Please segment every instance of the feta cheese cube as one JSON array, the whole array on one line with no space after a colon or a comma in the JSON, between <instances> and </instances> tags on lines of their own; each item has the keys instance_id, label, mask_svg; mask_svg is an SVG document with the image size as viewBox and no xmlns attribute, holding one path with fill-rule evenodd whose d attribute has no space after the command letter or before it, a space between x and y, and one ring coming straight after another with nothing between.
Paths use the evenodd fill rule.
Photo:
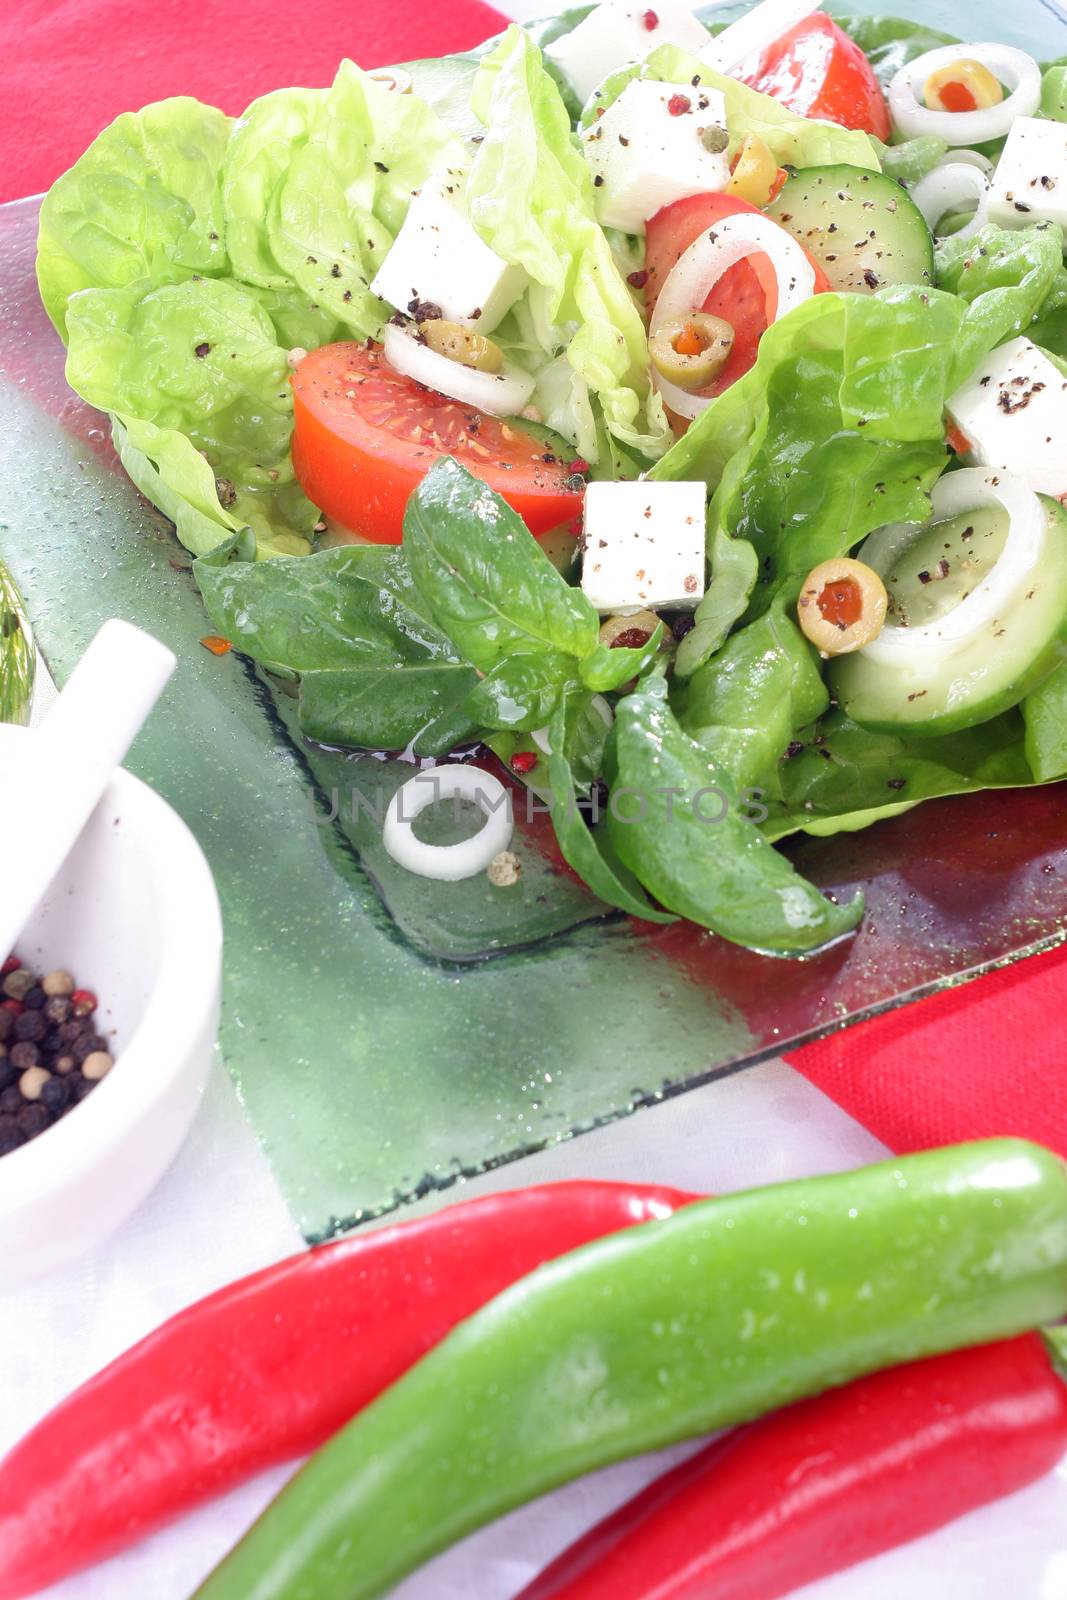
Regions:
<instances>
[{"instance_id":1,"label":"feta cheese cube","mask_svg":"<svg viewBox=\"0 0 1067 1600\"><path fill-rule=\"evenodd\" d=\"M581 588L599 612L622 614L655 607L694 608L705 591L705 547L706 485L702 482L637 482L592 482L585 491Z\"/></svg>"},{"instance_id":2,"label":"feta cheese cube","mask_svg":"<svg viewBox=\"0 0 1067 1600\"><path fill-rule=\"evenodd\" d=\"M1067 227L1067 123L1032 117L1016 117L992 179L987 203L989 220L1005 227L1022 227L1038 221L1051 221Z\"/></svg>"},{"instance_id":3,"label":"feta cheese cube","mask_svg":"<svg viewBox=\"0 0 1067 1600\"><path fill-rule=\"evenodd\" d=\"M522 268L509 264L482 240L467 216L464 198L465 174L451 168L428 179L414 197L402 226L371 285L372 292L399 310L412 312L420 301L438 306L444 318L489 334L526 289L528 280Z\"/></svg>"},{"instance_id":4,"label":"feta cheese cube","mask_svg":"<svg viewBox=\"0 0 1067 1600\"><path fill-rule=\"evenodd\" d=\"M638 60L656 46L669 43L696 52L708 43L709 34L684 0L653 0L648 7L619 0L604 0L577 27L545 48L545 55L564 73L575 93L583 104L608 74L631 61Z\"/></svg>"},{"instance_id":5,"label":"feta cheese cube","mask_svg":"<svg viewBox=\"0 0 1067 1600\"><path fill-rule=\"evenodd\" d=\"M690 195L723 189L729 179L725 101L721 91L636 79L629 83L617 100L581 135L584 153L595 175L597 215L602 224L635 234L644 232L646 220L665 206ZM704 140L708 130L713 130L723 148L709 151Z\"/></svg>"},{"instance_id":6,"label":"feta cheese cube","mask_svg":"<svg viewBox=\"0 0 1067 1600\"><path fill-rule=\"evenodd\" d=\"M979 368L972 379L947 401L949 416L969 442L973 459L979 464L1021 476L1035 491L1057 497L1067 495L1067 379L1052 360L1027 338L1021 336L995 349Z\"/></svg>"}]
</instances>

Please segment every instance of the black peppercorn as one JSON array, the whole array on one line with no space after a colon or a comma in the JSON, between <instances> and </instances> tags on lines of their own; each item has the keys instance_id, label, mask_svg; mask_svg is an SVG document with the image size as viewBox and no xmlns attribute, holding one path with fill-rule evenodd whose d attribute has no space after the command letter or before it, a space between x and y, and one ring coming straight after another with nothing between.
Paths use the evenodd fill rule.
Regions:
<instances>
[{"instance_id":1,"label":"black peppercorn","mask_svg":"<svg viewBox=\"0 0 1067 1600\"><path fill-rule=\"evenodd\" d=\"M11 1116L0 1116L0 1156L6 1155L26 1142L26 1135L22 1133Z\"/></svg>"},{"instance_id":2,"label":"black peppercorn","mask_svg":"<svg viewBox=\"0 0 1067 1600\"><path fill-rule=\"evenodd\" d=\"M96 1082L84 1078L80 1073L70 1079L71 1085L71 1091L74 1103L79 1103L87 1097L96 1087Z\"/></svg>"},{"instance_id":3,"label":"black peppercorn","mask_svg":"<svg viewBox=\"0 0 1067 1600\"><path fill-rule=\"evenodd\" d=\"M47 997L40 985L35 985L24 995L22 1003L25 1009L32 1010L41 1010L45 1005Z\"/></svg>"},{"instance_id":4,"label":"black peppercorn","mask_svg":"<svg viewBox=\"0 0 1067 1600\"><path fill-rule=\"evenodd\" d=\"M52 1118L47 1108L38 1101L25 1103L15 1118L16 1125L27 1139L32 1139L51 1125Z\"/></svg>"},{"instance_id":5,"label":"black peppercorn","mask_svg":"<svg viewBox=\"0 0 1067 1600\"><path fill-rule=\"evenodd\" d=\"M19 1073L12 1065L9 1058L0 1060L0 1094L18 1082Z\"/></svg>"},{"instance_id":6,"label":"black peppercorn","mask_svg":"<svg viewBox=\"0 0 1067 1600\"><path fill-rule=\"evenodd\" d=\"M13 1028L15 1020L13 1013L0 1007L0 1043L5 1043Z\"/></svg>"},{"instance_id":7,"label":"black peppercorn","mask_svg":"<svg viewBox=\"0 0 1067 1600\"><path fill-rule=\"evenodd\" d=\"M0 1116L18 1112L22 1107L26 1103L16 1083L0 1092Z\"/></svg>"},{"instance_id":8,"label":"black peppercorn","mask_svg":"<svg viewBox=\"0 0 1067 1600\"><path fill-rule=\"evenodd\" d=\"M68 1053L73 1056L75 1063L80 1066L88 1056L95 1052L108 1050L108 1041L94 1034L90 1030L77 1038L68 1048Z\"/></svg>"},{"instance_id":9,"label":"black peppercorn","mask_svg":"<svg viewBox=\"0 0 1067 1600\"><path fill-rule=\"evenodd\" d=\"M40 1062L41 1052L37 1044L29 1040L25 1040L13 1045L9 1053L9 1059L11 1066L21 1071L37 1066Z\"/></svg>"},{"instance_id":10,"label":"black peppercorn","mask_svg":"<svg viewBox=\"0 0 1067 1600\"><path fill-rule=\"evenodd\" d=\"M25 1011L15 1019L13 1036L16 1041L28 1041L39 1042L48 1030L48 1026L40 1011Z\"/></svg>"},{"instance_id":11,"label":"black peppercorn","mask_svg":"<svg viewBox=\"0 0 1067 1600\"><path fill-rule=\"evenodd\" d=\"M71 1096L71 1085L68 1079L61 1077L51 1077L42 1087L39 1103L45 1107L54 1117L59 1115L68 1106Z\"/></svg>"}]
</instances>

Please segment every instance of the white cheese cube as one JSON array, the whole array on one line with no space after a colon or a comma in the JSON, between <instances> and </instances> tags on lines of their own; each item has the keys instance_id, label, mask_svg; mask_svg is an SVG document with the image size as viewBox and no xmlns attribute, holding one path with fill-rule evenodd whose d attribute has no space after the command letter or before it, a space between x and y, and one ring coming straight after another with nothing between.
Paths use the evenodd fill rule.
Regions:
<instances>
[{"instance_id":1,"label":"white cheese cube","mask_svg":"<svg viewBox=\"0 0 1067 1600\"><path fill-rule=\"evenodd\" d=\"M646 6L621 0L604 0L576 28L545 48L545 55L565 74L578 99L584 103L607 75L623 65L642 58L650 49L669 43L696 52L708 43L709 34L684 0L653 0Z\"/></svg>"},{"instance_id":2,"label":"white cheese cube","mask_svg":"<svg viewBox=\"0 0 1067 1600\"><path fill-rule=\"evenodd\" d=\"M992 180L987 202L989 220L1005 227L1020 227L1041 221L1051 221L1067 227L1067 123L1032 117L1016 117Z\"/></svg>"},{"instance_id":3,"label":"white cheese cube","mask_svg":"<svg viewBox=\"0 0 1067 1600\"><path fill-rule=\"evenodd\" d=\"M623 614L649 608L694 608L705 591L705 546L706 486L703 482L637 482L592 482L585 491L581 588L599 612Z\"/></svg>"},{"instance_id":4,"label":"white cheese cube","mask_svg":"<svg viewBox=\"0 0 1067 1600\"><path fill-rule=\"evenodd\" d=\"M635 79L582 136L583 151L595 175L597 215L602 224L634 234L644 233L646 221L665 206L687 196L724 188L730 177L726 145L726 113L724 96L717 90ZM703 138L710 128L724 147L718 151L707 149Z\"/></svg>"},{"instance_id":5,"label":"white cheese cube","mask_svg":"<svg viewBox=\"0 0 1067 1600\"><path fill-rule=\"evenodd\" d=\"M953 422L969 442L971 456L977 464L1018 475L1036 491L1055 497L1067 495L1067 379L1051 359L1024 336L997 347L981 365L972 379L950 398L946 407Z\"/></svg>"},{"instance_id":6,"label":"white cheese cube","mask_svg":"<svg viewBox=\"0 0 1067 1600\"><path fill-rule=\"evenodd\" d=\"M417 304L426 301L440 308L443 318L490 333L527 288L528 280L522 268L509 264L482 240L467 216L464 198L464 173L449 169L428 179L414 197L402 227L372 283L372 292L400 311L413 312Z\"/></svg>"}]
</instances>

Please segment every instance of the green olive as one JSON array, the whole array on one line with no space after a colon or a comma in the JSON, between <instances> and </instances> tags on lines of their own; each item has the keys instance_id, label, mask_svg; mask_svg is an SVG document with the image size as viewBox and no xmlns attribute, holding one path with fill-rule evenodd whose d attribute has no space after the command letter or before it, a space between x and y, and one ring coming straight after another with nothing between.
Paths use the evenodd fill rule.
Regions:
<instances>
[{"instance_id":1,"label":"green olive","mask_svg":"<svg viewBox=\"0 0 1067 1600\"><path fill-rule=\"evenodd\" d=\"M696 391L710 383L723 371L733 347L734 331L730 324L721 318L702 312L694 312L665 324L651 336L649 342L650 359L661 376L684 390Z\"/></svg>"},{"instance_id":2,"label":"green olive","mask_svg":"<svg viewBox=\"0 0 1067 1600\"><path fill-rule=\"evenodd\" d=\"M474 369L490 373L499 372L503 365L503 353L492 340L461 324L443 318L426 320L419 323L419 331L431 349L447 358Z\"/></svg>"}]
</instances>

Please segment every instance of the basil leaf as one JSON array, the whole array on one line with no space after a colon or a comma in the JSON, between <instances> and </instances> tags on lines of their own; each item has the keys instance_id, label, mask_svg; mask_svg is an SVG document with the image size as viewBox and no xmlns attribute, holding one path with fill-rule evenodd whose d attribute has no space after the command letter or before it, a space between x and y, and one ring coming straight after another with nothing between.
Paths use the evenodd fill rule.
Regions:
<instances>
[{"instance_id":1,"label":"basil leaf","mask_svg":"<svg viewBox=\"0 0 1067 1600\"><path fill-rule=\"evenodd\" d=\"M300 681L299 712L301 730L318 742L382 750L410 749L415 755L444 755L477 731L466 706L476 679L475 671L464 663L435 660L384 662L369 661L343 669L305 671Z\"/></svg>"},{"instance_id":2,"label":"basil leaf","mask_svg":"<svg viewBox=\"0 0 1067 1600\"><path fill-rule=\"evenodd\" d=\"M690 680L684 723L686 730L729 774L738 787L760 784L764 789L776 788L778 763L797 730L815 722L827 709L829 698L814 650L778 602L769 612L734 635L718 655L701 667Z\"/></svg>"},{"instance_id":3,"label":"basil leaf","mask_svg":"<svg viewBox=\"0 0 1067 1600\"><path fill-rule=\"evenodd\" d=\"M588 688L600 692L611 692L643 674L655 659L661 646L665 631L662 622L654 631L644 645L635 647L611 646L598 642L593 652L580 663L579 672L581 680Z\"/></svg>"},{"instance_id":4,"label":"basil leaf","mask_svg":"<svg viewBox=\"0 0 1067 1600\"><path fill-rule=\"evenodd\" d=\"M451 458L445 457L437 462L410 498L404 518L404 550L415 582L431 609L436 622L467 660L487 673L508 655L554 651L580 658L590 655L597 643L600 619L585 595L567 585L515 512L499 497Z\"/></svg>"},{"instance_id":5,"label":"basil leaf","mask_svg":"<svg viewBox=\"0 0 1067 1600\"><path fill-rule=\"evenodd\" d=\"M558 706L574 660L554 651L533 655L517 655L506 658L476 683L467 700L467 709L473 721L481 727L498 730L530 730L544 728Z\"/></svg>"},{"instance_id":6,"label":"basil leaf","mask_svg":"<svg viewBox=\"0 0 1067 1600\"><path fill-rule=\"evenodd\" d=\"M744 613L759 574L759 563L754 547L748 540L731 536L718 524L711 539L711 579L704 597L696 609L694 628L682 639L675 660L675 674L682 678L690 676L699 665L720 649L734 625Z\"/></svg>"},{"instance_id":7,"label":"basil leaf","mask_svg":"<svg viewBox=\"0 0 1067 1600\"><path fill-rule=\"evenodd\" d=\"M392 547L349 546L302 557L280 558L265 563L238 559L219 566L216 553L194 562L194 574L214 627L238 649L260 662L277 663L296 671L352 668L361 657L379 664L426 657L454 662L459 659L448 637L437 628L415 587L403 552Z\"/></svg>"},{"instance_id":8,"label":"basil leaf","mask_svg":"<svg viewBox=\"0 0 1067 1600\"><path fill-rule=\"evenodd\" d=\"M742 810L748 799L702 747L682 731L669 708L665 681L652 677L618 704L613 741L617 773L607 817L608 836L619 858L665 906L739 944L767 954L798 955L815 951L853 929L863 913L863 899L859 894L846 906L834 905L803 879L760 833Z\"/></svg>"},{"instance_id":9,"label":"basil leaf","mask_svg":"<svg viewBox=\"0 0 1067 1600\"><path fill-rule=\"evenodd\" d=\"M552 752L546 763L552 794L551 819L561 851L566 861L596 895L610 905L646 921L669 923L676 918L652 906L637 879L616 857L603 826L591 831L584 820L579 801L579 787L568 751L569 734L566 703L562 703L557 711L548 730Z\"/></svg>"}]
</instances>

